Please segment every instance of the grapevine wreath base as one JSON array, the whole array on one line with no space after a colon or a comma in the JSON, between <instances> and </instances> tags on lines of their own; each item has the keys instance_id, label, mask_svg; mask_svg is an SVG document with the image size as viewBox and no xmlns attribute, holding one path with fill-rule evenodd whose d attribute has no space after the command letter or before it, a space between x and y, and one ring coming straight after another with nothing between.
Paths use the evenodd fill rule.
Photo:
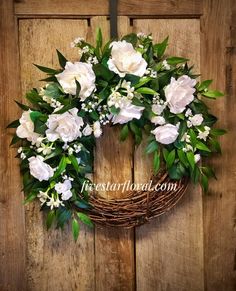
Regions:
<instances>
[{"instance_id":1,"label":"grapevine wreath base","mask_svg":"<svg viewBox=\"0 0 236 291\"><path fill-rule=\"evenodd\" d=\"M165 213L175 206L178 201L180 200L188 186L188 178L183 178L183 179L176 181L176 188L165 191L156 190L150 191L130 191L125 198L111 199L106 199L95 194L90 196L89 202L92 207L88 214L94 223L102 225L124 227L130 228L141 225L147 222L151 219L159 216ZM168 173L163 170L151 179L153 186L163 184L173 183L168 174Z\"/></svg>"}]
</instances>

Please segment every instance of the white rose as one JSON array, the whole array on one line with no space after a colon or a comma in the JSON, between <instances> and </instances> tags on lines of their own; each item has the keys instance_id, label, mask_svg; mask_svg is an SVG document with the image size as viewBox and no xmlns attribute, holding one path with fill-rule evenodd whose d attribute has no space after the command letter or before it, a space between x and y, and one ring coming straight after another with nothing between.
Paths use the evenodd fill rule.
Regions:
<instances>
[{"instance_id":1,"label":"white rose","mask_svg":"<svg viewBox=\"0 0 236 291\"><path fill-rule=\"evenodd\" d=\"M178 136L178 127L174 125L170 124L164 124L166 125L159 126L151 132L155 135L156 140L162 144L169 144L174 143Z\"/></svg>"},{"instance_id":2,"label":"white rose","mask_svg":"<svg viewBox=\"0 0 236 291\"><path fill-rule=\"evenodd\" d=\"M77 115L78 111L78 108L74 108L69 110L69 111L62 114L53 114L49 115L49 117L46 124L47 124L48 129L46 131L46 135L49 141L53 142L54 141L58 139L62 140L66 143L75 140L82 135L80 129L83 125L83 119Z\"/></svg>"},{"instance_id":3,"label":"white rose","mask_svg":"<svg viewBox=\"0 0 236 291\"><path fill-rule=\"evenodd\" d=\"M83 132L82 130L83 135L87 136L92 134L92 128L88 123L85 128L83 130Z\"/></svg>"},{"instance_id":4,"label":"white rose","mask_svg":"<svg viewBox=\"0 0 236 291\"><path fill-rule=\"evenodd\" d=\"M144 111L144 107L138 106L132 104L128 104L122 108L118 114L113 116L112 120L113 124L118 124L116 123L122 124L126 123L131 120L135 118L136 119L140 119L140 118L142 114L143 109Z\"/></svg>"},{"instance_id":5,"label":"white rose","mask_svg":"<svg viewBox=\"0 0 236 291\"><path fill-rule=\"evenodd\" d=\"M67 200L71 198L72 196L71 188L72 188L71 182L70 180L66 180L62 183L60 182L55 185L55 190L56 190L58 194L62 194L62 200Z\"/></svg>"},{"instance_id":6,"label":"white rose","mask_svg":"<svg viewBox=\"0 0 236 291\"><path fill-rule=\"evenodd\" d=\"M29 163L30 174L34 177L40 181L46 180L44 181L46 181L50 179L53 175L54 174L54 170L48 164L44 162L44 160L42 156L38 156L34 157L31 157L28 159Z\"/></svg>"},{"instance_id":7,"label":"white rose","mask_svg":"<svg viewBox=\"0 0 236 291\"><path fill-rule=\"evenodd\" d=\"M101 136L102 132L101 126L99 121L95 121L97 122L94 122L93 127L94 135L97 139L98 138Z\"/></svg>"},{"instance_id":8,"label":"white rose","mask_svg":"<svg viewBox=\"0 0 236 291\"><path fill-rule=\"evenodd\" d=\"M34 132L34 124L30 117L31 110L27 110L29 111L24 111L20 119L19 118L20 125L17 127L16 132L17 136L21 138L25 138L33 144L35 144L40 136L39 134Z\"/></svg>"},{"instance_id":9,"label":"white rose","mask_svg":"<svg viewBox=\"0 0 236 291\"><path fill-rule=\"evenodd\" d=\"M79 96L83 102L83 100L84 100L91 95L91 94L96 88L95 83L95 79L96 77L91 64L86 63L82 62L74 62L76 63L67 62L65 68L65 70L61 73L56 75L56 77L58 81L64 90L64 92L70 94L75 95L76 93L76 84L75 79L80 83L81 89Z\"/></svg>"},{"instance_id":10,"label":"white rose","mask_svg":"<svg viewBox=\"0 0 236 291\"><path fill-rule=\"evenodd\" d=\"M164 117L160 116L155 116L151 118L151 122L155 124L156 125L161 125L165 124L165 120Z\"/></svg>"},{"instance_id":11,"label":"white rose","mask_svg":"<svg viewBox=\"0 0 236 291\"><path fill-rule=\"evenodd\" d=\"M203 121L203 117L202 114L197 114L191 117L189 117L189 120L193 126L197 126L201 125Z\"/></svg>"},{"instance_id":12,"label":"white rose","mask_svg":"<svg viewBox=\"0 0 236 291\"><path fill-rule=\"evenodd\" d=\"M153 114L154 113L158 115L160 115L162 113L166 106L164 105L157 104L153 104L152 107Z\"/></svg>"},{"instance_id":13,"label":"white rose","mask_svg":"<svg viewBox=\"0 0 236 291\"><path fill-rule=\"evenodd\" d=\"M131 74L136 75L142 77L145 73L147 65L146 61L145 61L140 52L137 52L134 48L132 44L127 42L124 40L122 41L112 42L110 46L111 47L112 47L111 53L111 57L108 61L108 66L111 71L113 71L121 77L123 77L127 74Z\"/></svg>"},{"instance_id":14,"label":"white rose","mask_svg":"<svg viewBox=\"0 0 236 291\"><path fill-rule=\"evenodd\" d=\"M186 75L182 75L179 79L175 80L172 76L170 84L165 87L167 88L164 89L167 102L170 109L170 112L177 114L183 112L188 104L190 104L194 99L194 95L195 89L194 87L196 83L196 80L191 78Z\"/></svg>"}]
</instances>

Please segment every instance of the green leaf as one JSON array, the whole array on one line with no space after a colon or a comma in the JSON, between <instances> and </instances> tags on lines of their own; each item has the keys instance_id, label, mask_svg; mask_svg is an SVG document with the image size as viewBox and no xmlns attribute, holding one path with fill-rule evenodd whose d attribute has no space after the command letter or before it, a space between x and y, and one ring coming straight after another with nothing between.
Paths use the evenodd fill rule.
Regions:
<instances>
[{"instance_id":1,"label":"green leaf","mask_svg":"<svg viewBox=\"0 0 236 291\"><path fill-rule=\"evenodd\" d=\"M198 91L202 91L208 88L212 82L214 80L206 80L202 82L201 82L198 87L198 89L197 87Z\"/></svg>"},{"instance_id":2,"label":"green leaf","mask_svg":"<svg viewBox=\"0 0 236 291\"><path fill-rule=\"evenodd\" d=\"M172 56L174 57L170 57L166 59L168 64L170 65L174 65L172 66L179 64L184 63L190 60L185 58L180 57L176 57Z\"/></svg>"},{"instance_id":3,"label":"green leaf","mask_svg":"<svg viewBox=\"0 0 236 291\"><path fill-rule=\"evenodd\" d=\"M130 43L135 47L137 43L138 39L137 35L135 33L131 33L131 34L126 35L121 39L124 40L125 40Z\"/></svg>"},{"instance_id":4,"label":"green leaf","mask_svg":"<svg viewBox=\"0 0 236 291\"><path fill-rule=\"evenodd\" d=\"M174 149L168 154L166 162L167 166L167 168L170 168L173 164L175 160L176 152L175 154L175 149Z\"/></svg>"},{"instance_id":5,"label":"green leaf","mask_svg":"<svg viewBox=\"0 0 236 291\"><path fill-rule=\"evenodd\" d=\"M195 145L197 149L208 152L211 152L211 150L203 143L199 141L197 141L196 145Z\"/></svg>"},{"instance_id":6,"label":"green leaf","mask_svg":"<svg viewBox=\"0 0 236 291\"><path fill-rule=\"evenodd\" d=\"M131 120L130 124L129 122L130 128L133 133L135 137L135 142L136 144L140 144L142 140L142 132L140 128L133 122Z\"/></svg>"},{"instance_id":7,"label":"green leaf","mask_svg":"<svg viewBox=\"0 0 236 291\"><path fill-rule=\"evenodd\" d=\"M145 150L146 154L149 154L153 152L158 150L159 146L159 145L156 140L154 140L150 142L147 146Z\"/></svg>"},{"instance_id":8,"label":"green leaf","mask_svg":"<svg viewBox=\"0 0 236 291\"><path fill-rule=\"evenodd\" d=\"M76 242L78 238L80 228L79 225L78 221L74 218L73 217L72 224L72 230L74 241Z\"/></svg>"},{"instance_id":9,"label":"green leaf","mask_svg":"<svg viewBox=\"0 0 236 291\"><path fill-rule=\"evenodd\" d=\"M189 132L191 143L193 147L195 147L197 143L197 138L196 134L193 129L190 129Z\"/></svg>"},{"instance_id":10,"label":"green leaf","mask_svg":"<svg viewBox=\"0 0 236 291\"><path fill-rule=\"evenodd\" d=\"M30 113L30 117L33 122L34 122L38 119L41 118L45 118L46 116L46 115L38 111L33 111L31 112Z\"/></svg>"},{"instance_id":11,"label":"green leaf","mask_svg":"<svg viewBox=\"0 0 236 291\"><path fill-rule=\"evenodd\" d=\"M150 88L146 87L143 87L139 88L135 91L138 93L143 94L156 95L157 93L157 92Z\"/></svg>"},{"instance_id":12,"label":"green leaf","mask_svg":"<svg viewBox=\"0 0 236 291\"><path fill-rule=\"evenodd\" d=\"M227 133L227 131L223 129L218 129L212 128L214 129L211 129L210 133L215 136L219 136L223 135Z\"/></svg>"},{"instance_id":13,"label":"green leaf","mask_svg":"<svg viewBox=\"0 0 236 291\"><path fill-rule=\"evenodd\" d=\"M27 111L31 108L30 107L15 100L15 102L22 110Z\"/></svg>"},{"instance_id":14,"label":"green leaf","mask_svg":"<svg viewBox=\"0 0 236 291\"><path fill-rule=\"evenodd\" d=\"M166 162L169 154L169 151L165 148L163 148L163 152L162 150L163 154L163 156L165 160Z\"/></svg>"},{"instance_id":15,"label":"green leaf","mask_svg":"<svg viewBox=\"0 0 236 291\"><path fill-rule=\"evenodd\" d=\"M213 177L214 178L217 180L217 178L215 174L215 173L211 167L207 166L205 167L201 167L202 172L209 178Z\"/></svg>"},{"instance_id":16,"label":"green leaf","mask_svg":"<svg viewBox=\"0 0 236 291\"><path fill-rule=\"evenodd\" d=\"M216 152L221 154L221 147L219 142L215 139L210 139L209 143L210 141L210 146L213 152Z\"/></svg>"},{"instance_id":17,"label":"green leaf","mask_svg":"<svg viewBox=\"0 0 236 291\"><path fill-rule=\"evenodd\" d=\"M73 155L71 155L68 157L72 164L77 173L79 172L80 168L77 160L75 156Z\"/></svg>"},{"instance_id":18,"label":"green leaf","mask_svg":"<svg viewBox=\"0 0 236 291\"><path fill-rule=\"evenodd\" d=\"M133 87L138 88L149 82L149 81L153 79L149 77L143 77L141 78L140 78L138 83Z\"/></svg>"},{"instance_id":19,"label":"green leaf","mask_svg":"<svg viewBox=\"0 0 236 291\"><path fill-rule=\"evenodd\" d=\"M165 52L166 49L168 45L168 39L170 37L165 38L163 42L159 43L154 45L154 53L158 56L156 57L161 58Z\"/></svg>"},{"instance_id":20,"label":"green leaf","mask_svg":"<svg viewBox=\"0 0 236 291\"><path fill-rule=\"evenodd\" d=\"M208 177L206 175L202 174L201 175L201 180L200 180L202 188L203 188L204 192L207 192L208 190Z\"/></svg>"},{"instance_id":21,"label":"green leaf","mask_svg":"<svg viewBox=\"0 0 236 291\"><path fill-rule=\"evenodd\" d=\"M54 83L52 84L50 84L45 88L44 93L45 96L56 98L60 97L62 94L63 96L63 94L60 89L58 84Z\"/></svg>"},{"instance_id":22,"label":"green leaf","mask_svg":"<svg viewBox=\"0 0 236 291\"><path fill-rule=\"evenodd\" d=\"M51 228L49 227L51 227L53 222L56 217L55 212L56 211L53 210L49 211L47 215L46 222L47 230Z\"/></svg>"},{"instance_id":23,"label":"green leaf","mask_svg":"<svg viewBox=\"0 0 236 291\"><path fill-rule=\"evenodd\" d=\"M80 220L85 224L90 227L93 227L94 226L92 221L91 220L89 216L81 212L77 212L77 215Z\"/></svg>"},{"instance_id":24,"label":"green leaf","mask_svg":"<svg viewBox=\"0 0 236 291\"><path fill-rule=\"evenodd\" d=\"M28 204L28 203L33 201L37 196L37 193L35 192L33 192L29 194L24 201L24 204Z\"/></svg>"},{"instance_id":25,"label":"green leaf","mask_svg":"<svg viewBox=\"0 0 236 291\"><path fill-rule=\"evenodd\" d=\"M98 28L96 34L96 44L97 48L102 48L103 40L102 36L102 32L100 28Z\"/></svg>"},{"instance_id":26,"label":"green leaf","mask_svg":"<svg viewBox=\"0 0 236 291\"><path fill-rule=\"evenodd\" d=\"M122 129L120 133L120 140L122 141L126 140L126 139L128 136L129 132L129 128L127 124L125 124Z\"/></svg>"},{"instance_id":27,"label":"green leaf","mask_svg":"<svg viewBox=\"0 0 236 291\"><path fill-rule=\"evenodd\" d=\"M155 176L158 172L160 167L160 155L156 150L154 153L153 164L153 168L154 174Z\"/></svg>"},{"instance_id":28,"label":"green leaf","mask_svg":"<svg viewBox=\"0 0 236 291\"><path fill-rule=\"evenodd\" d=\"M60 72L58 71L57 70L42 66L35 64L33 65L35 66L40 70L43 72L44 72L50 75L54 75Z\"/></svg>"},{"instance_id":29,"label":"green leaf","mask_svg":"<svg viewBox=\"0 0 236 291\"><path fill-rule=\"evenodd\" d=\"M66 169L67 163L67 158L64 156L63 155L61 159L58 167L54 174L55 175L51 178L54 179L60 176L61 173Z\"/></svg>"},{"instance_id":30,"label":"green leaf","mask_svg":"<svg viewBox=\"0 0 236 291\"><path fill-rule=\"evenodd\" d=\"M195 161L194 154L192 151L188 151L186 154L187 158L192 169L194 169L195 165Z\"/></svg>"},{"instance_id":31,"label":"green leaf","mask_svg":"<svg viewBox=\"0 0 236 291\"><path fill-rule=\"evenodd\" d=\"M108 69L108 68L101 64L97 64L93 66L93 70L94 70L96 76L101 78L109 82L114 76L115 74Z\"/></svg>"},{"instance_id":32,"label":"green leaf","mask_svg":"<svg viewBox=\"0 0 236 291\"><path fill-rule=\"evenodd\" d=\"M183 166L179 163L178 164L174 164L171 168L168 169L168 173L171 179L178 180L182 178L185 172L185 170Z\"/></svg>"},{"instance_id":33,"label":"green leaf","mask_svg":"<svg viewBox=\"0 0 236 291\"><path fill-rule=\"evenodd\" d=\"M56 50L57 52L58 59L61 67L64 68L66 64L67 60L60 52L61 51Z\"/></svg>"},{"instance_id":34,"label":"green leaf","mask_svg":"<svg viewBox=\"0 0 236 291\"><path fill-rule=\"evenodd\" d=\"M10 145L11 146L17 143L17 142L21 140L16 134L15 134L12 139Z\"/></svg>"},{"instance_id":35,"label":"green leaf","mask_svg":"<svg viewBox=\"0 0 236 291\"><path fill-rule=\"evenodd\" d=\"M18 119L13 121L9 124L8 124L7 128L17 128L20 124L19 120Z\"/></svg>"},{"instance_id":36,"label":"green leaf","mask_svg":"<svg viewBox=\"0 0 236 291\"><path fill-rule=\"evenodd\" d=\"M179 159L184 165L185 166L187 167L188 165L188 161L186 155L183 151L184 150L178 149L177 152Z\"/></svg>"},{"instance_id":37,"label":"green leaf","mask_svg":"<svg viewBox=\"0 0 236 291\"><path fill-rule=\"evenodd\" d=\"M218 97L220 97L224 96L224 93L221 92L216 90L210 90L201 94L205 97L206 97L210 98L215 99Z\"/></svg>"}]
</instances>

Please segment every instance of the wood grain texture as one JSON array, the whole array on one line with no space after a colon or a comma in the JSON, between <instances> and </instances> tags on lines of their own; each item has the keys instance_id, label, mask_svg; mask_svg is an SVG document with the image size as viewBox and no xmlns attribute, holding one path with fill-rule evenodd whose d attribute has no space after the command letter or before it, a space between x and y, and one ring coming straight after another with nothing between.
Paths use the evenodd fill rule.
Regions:
<instances>
[{"instance_id":1,"label":"wood grain texture","mask_svg":"<svg viewBox=\"0 0 236 291\"><path fill-rule=\"evenodd\" d=\"M27 241L26 258L27 270L26 268L27 285L27 289L36 291L37 290L93 290L95 285L94 260L94 231L86 228L82 227L80 234L79 240L77 244L73 242L70 226L65 227L63 232L56 230L47 232L45 226L45 220L39 210L39 206L36 202L26 207L26 237ZM35 63L51 67L58 67L58 63L55 48L57 48L70 59L74 60L78 59L78 54L77 49L70 49L70 42L77 36L87 37L88 32L86 20L59 20L32 19L28 20L20 20L19 25L20 59L22 92L23 94L32 87L42 86L43 82L35 82L45 76L31 64Z\"/></svg>"},{"instance_id":2,"label":"wood grain texture","mask_svg":"<svg viewBox=\"0 0 236 291\"><path fill-rule=\"evenodd\" d=\"M202 199L199 187L190 186L187 192L178 205L167 214L153 221L149 224L136 229L136 266L137 290L154 291L170 290L191 291L203 290L203 241L202 218ZM141 31L145 33L153 33L154 40L162 40L169 34L169 48L167 52L168 55L176 55L190 58L196 65L196 71L199 72L200 58L200 33L199 20L182 20L167 19L165 20L134 20L134 31ZM140 147L135 156L134 175L136 182L147 182L150 177L150 168L152 164L147 162L143 153L144 147Z\"/></svg>"},{"instance_id":3,"label":"wood grain texture","mask_svg":"<svg viewBox=\"0 0 236 291\"><path fill-rule=\"evenodd\" d=\"M95 264L96 272L96 290L100 291L107 290L121 290L125 291L130 290L134 290L134 286L135 282L134 277L134 249L133 230L120 229L114 228L104 228L96 227L95 244L95 248L96 260ZM96 183L124 183L125 181L132 180L132 155L133 149L132 140L130 139L123 143L120 143L119 138L119 128L114 128L108 127L104 129L103 136L96 141L95 168L94 179ZM91 21L91 33L94 35L95 28L99 26L103 30L105 38L109 40L109 24L106 17L94 17ZM99 192L99 194L108 198L115 197L120 197L125 194L120 191L109 191L106 193ZM126 25L128 24L127 18L119 18L119 24L121 22L122 32L127 31Z\"/></svg>"},{"instance_id":4,"label":"wood grain texture","mask_svg":"<svg viewBox=\"0 0 236 291\"><path fill-rule=\"evenodd\" d=\"M221 139L223 155L211 159L211 163L216 169L218 181L211 181L210 188L210 195L204 197L204 243L205 265L205 288L209 291L231 291L236 290L236 235L235 231L236 211L236 198L235 193L236 171L236 154L235 150L236 130L235 116L236 106L235 100L236 92L236 8L236 2L228 0L224 1L212 1L208 0L204 2L204 15L201 21L201 29L202 33L201 42L201 64L203 78L207 78L214 79L213 86L226 93L225 97L220 99L215 102L209 102L213 112L219 117L219 127L227 128L228 134Z\"/></svg>"},{"instance_id":5,"label":"wood grain texture","mask_svg":"<svg viewBox=\"0 0 236 291\"><path fill-rule=\"evenodd\" d=\"M7 0L2 0L0 3L0 57L1 64L0 77L0 112L1 116L0 123L0 179L1 183L0 202L0 290L4 291L23 290L24 286L25 247L24 224L24 212L22 203L23 197L21 190L21 185L20 176L17 159L14 158L16 154L16 149L9 148L10 141L12 137L6 129L8 124L19 116L19 111L14 104L14 99L19 101L20 91L19 82L18 49L16 24L13 13L13 1Z\"/></svg>"},{"instance_id":6,"label":"wood grain texture","mask_svg":"<svg viewBox=\"0 0 236 291\"><path fill-rule=\"evenodd\" d=\"M15 4L15 13L18 15L68 15L88 16L109 15L109 0L70 0L69 4L63 0L40 0L42 1L34 0L17 0ZM150 16L167 16L171 15L178 16L198 16L202 14L202 0L174 0L170 1L162 0L150 0L146 1L134 0L119 0L118 9L118 14L128 16L139 16L143 15Z\"/></svg>"}]
</instances>

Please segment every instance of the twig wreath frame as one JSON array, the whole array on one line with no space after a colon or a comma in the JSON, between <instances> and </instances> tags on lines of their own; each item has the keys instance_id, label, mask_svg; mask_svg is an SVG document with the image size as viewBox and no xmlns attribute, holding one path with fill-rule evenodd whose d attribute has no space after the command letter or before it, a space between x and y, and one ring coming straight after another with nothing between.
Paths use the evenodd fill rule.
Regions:
<instances>
[{"instance_id":1,"label":"twig wreath frame","mask_svg":"<svg viewBox=\"0 0 236 291\"><path fill-rule=\"evenodd\" d=\"M208 108L200 96L215 99L224 95L220 92L208 89L212 81L208 80L200 82L196 80L198 76L193 74L186 58L164 55L168 42L168 36L162 43L153 43L152 36L141 33L125 35L121 40L111 40L104 45L101 30L98 29L95 47L81 38L75 39L71 46L79 50L80 58L77 62L71 63L57 50L58 57L61 69L53 69L37 65L36 67L47 74L46 85L38 90L34 88L24 96L30 102L31 106L16 102L23 111L21 118L12 122L8 127L17 129L11 144L20 143L17 156L21 160L20 167L23 178L23 189L26 196L25 203L38 199L41 203L41 210L48 212L46 222L49 229L53 223L59 228L72 219L72 230L75 241L79 233L79 221L91 226L94 222L108 225L132 227L143 223L151 218L162 214L174 206L186 190L189 179L195 183L200 182L204 190L207 191L209 178L215 177L214 171L204 163L203 158L220 151L218 136L224 134L226 130L211 128L218 119L210 113ZM138 191L130 193L124 199L106 200L85 190L81 191L84 182L89 181L87 174L93 172L93 152L96 138L101 137L103 125L121 125L120 138L123 142L131 133L137 145L141 143L144 131L148 137L146 153L153 156L154 184L173 180L178 181L178 191ZM163 159L163 167L159 166Z\"/></svg>"}]
</instances>

